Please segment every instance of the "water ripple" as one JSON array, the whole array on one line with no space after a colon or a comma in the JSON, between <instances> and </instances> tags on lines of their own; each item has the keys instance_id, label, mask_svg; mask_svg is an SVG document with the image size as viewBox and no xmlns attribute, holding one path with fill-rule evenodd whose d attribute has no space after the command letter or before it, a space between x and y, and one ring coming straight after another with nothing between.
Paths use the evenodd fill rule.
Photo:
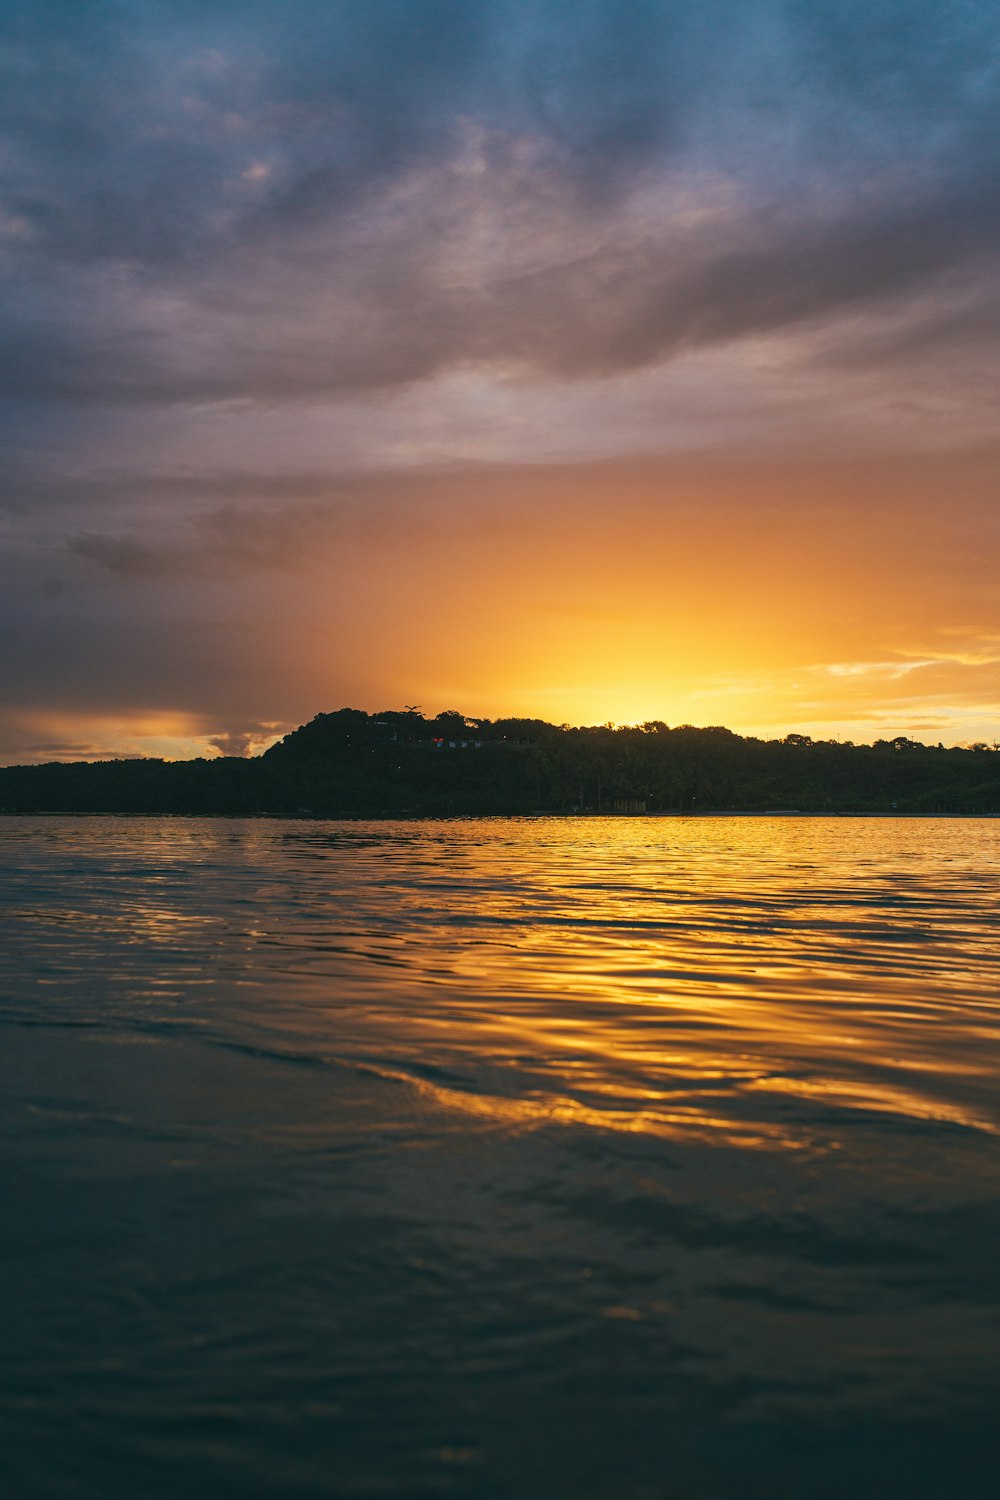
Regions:
<instances>
[{"instance_id":1,"label":"water ripple","mask_svg":"<svg viewBox=\"0 0 1000 1500\"><path fill-rule=\"evenodd\" d=\"M1000 823L957 819L532 819L370 824L11 818L0 820L0 1160L9 1230L0 1249L8 1298L0 1382L18 1494L91 1500L111 1494L301 1497L658 1497L678 1492L717 1497L816 1492L816 1464L795 1454L827 1452L828 1496L986 1494L996 1469L988 1454L1000 1392L1000 1282L996 1253L1000 1191ZM964 1443L936 1464L930 1435L944 1418L963 1425Z\"/></svg>"}]
</instances>

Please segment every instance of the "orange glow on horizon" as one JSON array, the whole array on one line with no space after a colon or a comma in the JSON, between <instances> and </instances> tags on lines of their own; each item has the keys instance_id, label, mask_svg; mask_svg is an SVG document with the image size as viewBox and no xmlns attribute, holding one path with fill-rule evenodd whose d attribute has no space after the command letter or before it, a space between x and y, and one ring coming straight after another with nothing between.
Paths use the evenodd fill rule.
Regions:
<instances>
[{"instance_id":1,"label":"orange glow on horizon","mask_svg":"<svg viewBox=\"0 0 1000 1500\"><path fill-rule=\"evenodd\" d=\"M309 610L311 648L299 669L332 685L310 693L310 712L348 703L371 710L418 701L428 714L449 708L492 717L526 714L559 723L711 723L771 738L793 731L861 741L903 733L947 744L997 736L1000 701L1000 620L990 562L968 543L992 514L994 462L989 454L961 462L896 457L866 464L801 459L781 465L663 460L493 473L442 477L418 493L426 530L380 548L375 588L368 555L362 588L348 591L335 623L319 579ZM960 479L949 535L941 538L936 517L941 490ZM355 685L352 696L333 684L347 662Z\"/></svg>"},{"instance_id":2,"label":"orange glow on horizon","mask_svg":"<svg viewBox=\"0 0 1000 1500\"><path fill-rule=\"evenodd\" d=\"M213 603L214 621L197 635L197 653L171 665L173 707L94 712L86 707L19 713L16 743L0 746L3 760L155 755L171 758L257 751L313 715L349 705L372 712L416 702L428 716L449 708L486 717L529 716L569 724L666 722L717 725L771 739L792 732L864 742L903 734L932 743L992 742L1000 736L1000 610L989 538L995 528L995 453L957 455L743 459L665 457L571 465L501 465L359 479L333 535L318 537L297 561L259 567ZM950 495L950 528L940 532L943 493Z\"/></svg>"}]
</instances>

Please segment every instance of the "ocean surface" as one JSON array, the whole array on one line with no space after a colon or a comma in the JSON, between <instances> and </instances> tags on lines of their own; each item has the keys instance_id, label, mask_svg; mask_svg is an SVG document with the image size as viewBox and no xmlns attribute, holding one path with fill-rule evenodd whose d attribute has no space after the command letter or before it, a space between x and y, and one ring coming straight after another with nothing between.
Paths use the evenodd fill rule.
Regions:
<instances>
[{"instance_id":1,"label":"ocean surface","mask_svg":"<svg viewBox=\"0 0 1000 1500\"><path fill-rule=\"evenodd\" d=\"M10 1500L324 1500L328 1497L497 1500L988 1500L1000 1465L1000 822L970 819L673 818L460 820L393 823L0 818L0 1468Z\"/></svg>"}]
</instances>

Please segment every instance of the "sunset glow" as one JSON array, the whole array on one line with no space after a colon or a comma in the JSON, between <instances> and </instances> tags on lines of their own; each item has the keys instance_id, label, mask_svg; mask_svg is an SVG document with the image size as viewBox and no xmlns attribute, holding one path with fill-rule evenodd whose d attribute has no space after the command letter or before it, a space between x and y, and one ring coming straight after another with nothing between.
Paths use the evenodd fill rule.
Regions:
<instances>
[{"instance_id":1,"label":"sunset glow","mask_svg":"<svg viewBox=\"0 0 1000 1500\"><path fill-rule=\"evenodd\" d=\"M2 398L4 655L0 761L254 752L311 715L346 704L583 722L724 724L741 733L962 743L1000 736L1000 595L998 591L996 24L988 8L903 6L912 23L888 30L875 12L830 6L623 7L588 2L571 21L558 5L267 6L25 8L12 34L5 110L10 141L0 193L0 271L7 280Z\"/></svg>"}]
</instances>

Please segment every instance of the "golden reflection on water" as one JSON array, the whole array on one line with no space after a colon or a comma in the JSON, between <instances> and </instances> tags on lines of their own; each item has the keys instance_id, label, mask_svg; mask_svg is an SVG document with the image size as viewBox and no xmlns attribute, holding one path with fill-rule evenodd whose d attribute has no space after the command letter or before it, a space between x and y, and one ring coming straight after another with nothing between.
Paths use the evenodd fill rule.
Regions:
<instances>
[{"instance_id":1,"label":"golden reflection on water","mask_svg":"<svg viewBox=\"0 0 1000 1500\"><path fill-rule=\"evenodd\" d=\"M996 1404L1000 947L997 943L998 824L973 821L634 819L359 824L0 818L0 1014L5 1072L0 1127L9 1220L6 1384L16 1444L37 1443L41 1494L75 1493L77 1471L55 1482L84 1380L92 1434L102 1425L113 1461L133 1443L137 1475L163 1474L164 1442L184 1459L170 1493L201 1493L210 1450L235 1455L219 1493L284 1492L294 1456L320 1444L304 1494L324 1495L368 1422L356 1491L451 1493L453 1475L424 1462L430 1442L450 1469L470 1452L468 1496L502 1492L582 1495L603 1463L610 1497L686 1483L691 1494L811 1493L828 1468L845 1493L950 1494L955 1445L926 1485L916 1436L956 1416L955 1444L977 1443L968 1494L988 1494ZM555 1466L530 1487L496 1459L563 1432ZM748 1487L747 1464L763 1441L780 1457ZM676 1462L689 1433L698 1450L688 1476ZM846 1473L842 1447L856 1428L856 1465ZM726 1455L717 1485L700 1452ZM400 1464L378 1467L395 1436ZM799 1484L785 1459L804 1452Z\"/></svg>"},{"instance_id":2,"label":"golden reflection on water","mask_svg":"<svg viewBox=\"0 0 1000 1500\"><path fill-rule=\"evenodd\" d=\"M795 1045L796 1017L771 1010L764 1014L748 1005L738 1017L743 1034L758 1029L759 1059L752 1059L723 1036L716 1052L706 1045L680 1052L674 1044L640 1048L596 1012L574 1039L542 1018L534 1024L479 1023L462 1035L453 1022L416 1022L412 1029L425 1035L447 1027L449 1048L465 1047L499 1070L527 1054L540 1075L550 1077L550 1087L513 1098L464 1092L410 1076L413 1086L439 1106L523 1127L564 1123L669 1136L713 1137L732 1145L799 1148L813 1143L800 1129L768 1118L745 1124L711 1106L722 1098L731 1107L756 1092L762 1096L785 1095L802 1100L819 1100L848 1111L873 1111L914 1120L939 1121L996 1135L999 1126L983 1111L930 1098L922 1089L865 1077L846 1079L777 1073L774 1058ZM890 1052L865 1055L870 1069L909 1067L923 1074L923 1065L902 1063ZM807 1035L812 1057L831 1041L851 1046L851 1039L813 1031ZM993 1075L994 1067L948 1068L976 1076ZM715 1083L721 1088L705 1097L705 1090ZM587 1053L587 1057L572 1056L571 1048Z\"/></svg>"},{"instance_id":3,"label":"golden reflection on water","mask_svg":"<svg viewBox=\"0 0 1000 1500\"><path fill-rule=\"evenodd\" d=\"M68 930L105 966L121 1004L149 1014L170 998L172 1023L183 1021L185 998L210 981L215 1006L196 1020L282 1052L368 1068L411 1089L430 1107L513 1132L556 1124L792 1148L836 1144L841 1129L868 1117L997 1133L993 1086L1000 1056L1000 957L995 940L999 825L981 820L608 818L332 824L89 821L63 835L57 852L89 858L104 839L104 862L86 885L37 912L35 929Z\"/></svg>"},{"instance_id":4,"label":"golden reflection on water","mask_svg":"<svg viewBox=\"0 0 1000 1500\"><path fill-rule=\"evenodd\" d=\"M382 1014L398 1060L414 1063L413 1085L440 1106L523 1128L560 1121L662 1135L693 1134L736 1142L799 1147L815 1139L806 1119L875 1115L997 1132L988 1084L996 1074L1000 967L992 938L998 845L996 824L966 821L608 819L424 825L395 843L377 828L330 843L320 830L301 832L302 846L348 860L362 881L377 873L377 887L361 902L370 920L346 965L364 965L385 924L372 903L391 903L398 945L376 984L390 999ZM419 1077L428 1059L468 1073L471 1088ZM316 943L312 928L286 930L275 938L286 953ZM789 1099L807 1107L788 1120Z\"/></svg>"}]
</instances>

